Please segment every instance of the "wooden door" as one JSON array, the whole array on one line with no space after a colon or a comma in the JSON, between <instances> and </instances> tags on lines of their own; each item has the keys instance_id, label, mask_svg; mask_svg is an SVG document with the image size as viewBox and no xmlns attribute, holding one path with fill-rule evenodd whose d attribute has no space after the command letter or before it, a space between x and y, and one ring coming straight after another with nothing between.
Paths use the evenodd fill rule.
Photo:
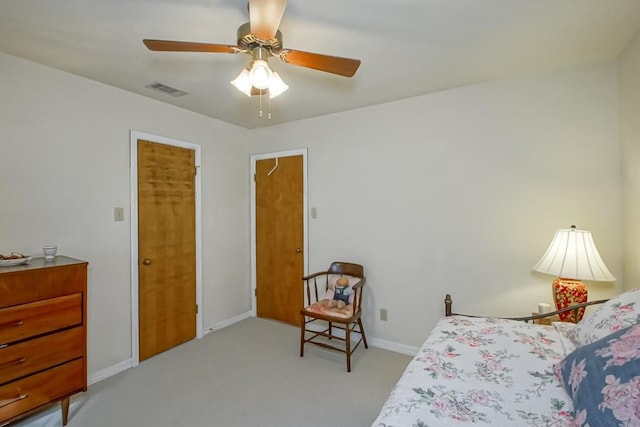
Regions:
<instances>
[{"instance_id":1,"label":"wooden door","mask_svg":"<svg viewBox=\"0 0 640 427\"><path fill-rule=\"evenodd\" d=\"M257 315L297 325L300 323L300 312L303 302L303 291L301 278L304 274L304 260L303 245L304 241L303 208L303 155L278 158L278 166L274 169L275 159L257 160L255 173L256 249L256 285Z\"/></svg>"},{"instance_id":2,"label":"wooden door","mask_svg":"<svg viewBox=\"0 0 640 427\"><path fill-rule=\"evenodd\" d=\"M139 327L139 359L143 360L195 337L196 333L196 262L195 239L195 154L193 150L148 141L138 140L138 181Z\"/></svg>"}]
</instances>

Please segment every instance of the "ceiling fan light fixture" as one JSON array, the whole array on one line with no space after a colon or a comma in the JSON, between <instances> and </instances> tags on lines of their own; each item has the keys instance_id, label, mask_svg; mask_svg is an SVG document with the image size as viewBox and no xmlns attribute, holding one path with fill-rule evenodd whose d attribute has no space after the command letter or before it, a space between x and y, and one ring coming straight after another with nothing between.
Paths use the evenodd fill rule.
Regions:
<instances>
[{"instance_id":1,"label":"ceiling fan light fixture","mask_svg":"<svg viewBox=\"0 0 640 427\"><path fill-rule=\"evenodd\" d=\"M235 79L230 82L233 85L247 96L251 97L252 86L249 75L249 72L245 67Z\"/></svg>"},{"instance_id":2,"label":"ceiling fan light fixture","mask_svg":"<svg viewBox=\"0 0 640 427\"><path fill-rule=\"evenodd\" d=\"M250 97L255 94L255 89L262 90L268 90L269 96L271 99L276 97L285 92L289 87L282 79L277 72L272 72L272 76L267 87L265 89L261 89L255 86L251 83L249 70L245 67L235 79L229 82L244 94Z\"/></svg>"}]
</instances>

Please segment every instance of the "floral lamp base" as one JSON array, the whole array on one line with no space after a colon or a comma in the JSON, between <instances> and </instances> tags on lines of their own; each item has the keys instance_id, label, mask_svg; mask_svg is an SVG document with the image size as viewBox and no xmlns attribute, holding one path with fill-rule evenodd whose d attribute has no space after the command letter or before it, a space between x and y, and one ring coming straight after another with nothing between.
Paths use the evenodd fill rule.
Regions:
<instances>
[{"instance_id":1,"label":"floral lamp base","mask_svg":"<svg viewBox=\"0 0 640 427\"><path fill-rule=\"evenodd\" d=\"M555 305L557 310L559 310L581 303L587 302L588 298L588 294L586 286L581 281L563 278L556 278L552 285ZM581 320L585 311L584 307L577 310L568 311L559 314L560 321L576 323Z\"/></svg>"}]
</instances>

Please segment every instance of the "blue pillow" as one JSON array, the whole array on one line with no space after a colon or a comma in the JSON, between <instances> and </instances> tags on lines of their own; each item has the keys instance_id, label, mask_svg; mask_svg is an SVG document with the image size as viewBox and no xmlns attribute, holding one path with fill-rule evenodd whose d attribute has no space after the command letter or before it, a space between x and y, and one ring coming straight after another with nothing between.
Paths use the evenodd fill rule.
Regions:
<instances>
[{"instance_id":1,"label":"blue pillow","mask_svg":"<svg viewBox=\"0 0 640 427\"><path fill-rule=\"evenodd\" d=\"M565 389L573 400L575 413L574 417L577 427L588 423L591 427L602 426L640 426L640 324L635 324L615 332L592 343L579 347L555 366L556 375Z\"/></svg>"}]
</instances>

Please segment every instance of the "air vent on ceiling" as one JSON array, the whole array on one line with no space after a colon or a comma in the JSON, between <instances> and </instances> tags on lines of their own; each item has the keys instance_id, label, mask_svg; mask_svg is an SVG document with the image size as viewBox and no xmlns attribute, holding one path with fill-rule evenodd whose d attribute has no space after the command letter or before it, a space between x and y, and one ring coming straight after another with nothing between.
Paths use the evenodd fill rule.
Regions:
<instances>
[{"instance_id":1,"label":"air vent on ceiling","mask_svg":"<svg viewBox=\"0 0 640 427\"><path fill-rule=\"evenodd\" d=\"M169 95L173 97L177 97L182 96L187 94L187 92L177 89L161 83L159 82L155 82L145 87L150 88L155 90Z\"/></svg>"}]
</instances>

